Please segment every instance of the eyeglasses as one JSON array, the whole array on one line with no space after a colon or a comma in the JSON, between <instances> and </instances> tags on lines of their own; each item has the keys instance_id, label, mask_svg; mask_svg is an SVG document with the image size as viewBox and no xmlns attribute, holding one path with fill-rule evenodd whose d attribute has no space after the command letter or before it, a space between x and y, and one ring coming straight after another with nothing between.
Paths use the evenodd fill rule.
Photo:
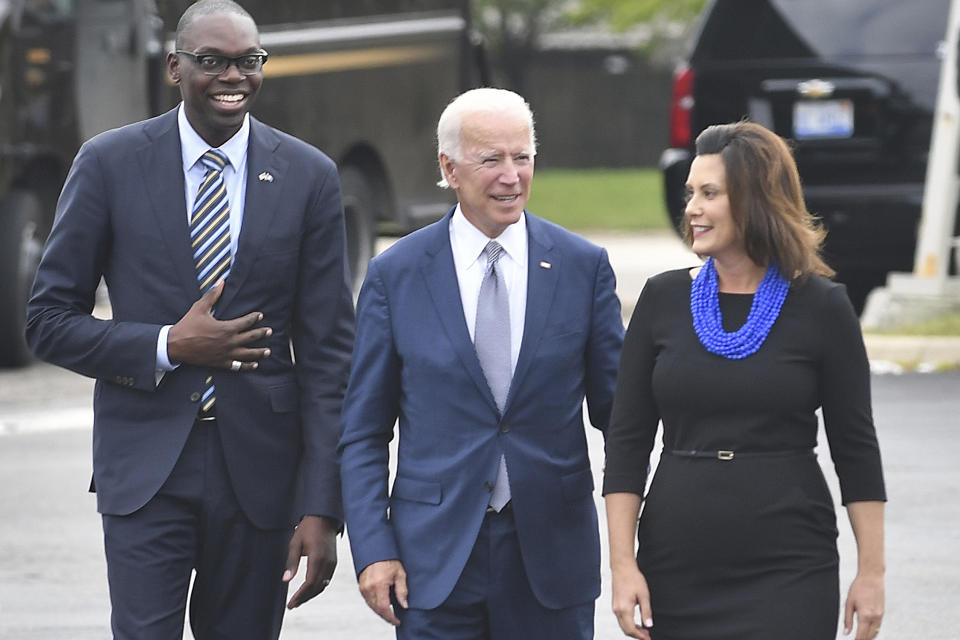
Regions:
<instances>
[{"instance_id":1,"label":"eyeglasses","mask_svg":"<svg viewBox=\"0 0 960 640\"><path fill-rule=\"evenodd\" d=\"M207 53L197 54L182 50L176 50L175 53L192 57L203 73L207 75L216 76L223 74L231 64L235 65L240 73L247 76L259 73L262 69L263 64L267 61L268 55L266 51L246 54L235 57Z\"/></svg>"}]
</instances>

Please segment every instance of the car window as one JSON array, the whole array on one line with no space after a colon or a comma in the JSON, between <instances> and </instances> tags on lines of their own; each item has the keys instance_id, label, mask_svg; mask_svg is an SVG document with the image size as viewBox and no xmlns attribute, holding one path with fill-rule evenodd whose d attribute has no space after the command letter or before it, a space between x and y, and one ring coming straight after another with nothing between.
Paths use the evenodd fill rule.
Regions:
<instances>
[{"instance_id":1,"label":"car window","mask_svg":"<svg viewBox=\"0 0 960 640\"><path fill-rule=\"evenodd\" d=\"M450 0L314 0L291 2L278 2L274 0L248 0L243 3L245 8L256 18L262 22L273 23L316 21L343 18L355 18L400 13L423 11L459 10L459 4Z\"/></svg>"},{"instance_id":2,"label":"car window","mask_svg":"<svg viewBox=\"0 0 960 640\"><path fill-rule=\"evenodd\" d=\"M751 58L816 57L825 58L896 55L930 56L935 53L944 37L950 0L922 0L918 2L902 0L717 0L701 32L693 57L717 60Z\"/></svg>"},{"instance_id":3,"label":"car window","mask_svg":"<svg viewBox=\"0 0 960 640\"><path fill-rule=\"evenodd\" d=\"M308 22L346 18L359 18L397 13L444 11L461 11L462 2L458 0L285 0L281 2L274 0L242 0L241 4L261 26L274 24ZM182 13L194 0L157 0L158 13L167 25L176 25Z\"/></svg>"},{"instance_id":4,"label":"car window","mask_svg":"<svg viewBox=\"0 0 960 640\"><path fill-rule=\"evenodd\" d=\"M949 0L923 0L919 2L895 0L770 0L796 33L800 34L812 50L823 57L872 55L929 55L936 52L939 42L944 39Z\"/></svg>"},{"instance_id":5,"label":"car window","mask_svg":"<svg viewBox=\"0 0 960 640\"><path fill-rule=\"evenodd\" d=\"M50 23L67 20L73 16L74 10L74 0L27 0L23 5L23 12L24 20L29 21L31 20L42 23ZM6 8L7 3L3 3L2 9Z\"/></svg>"}]
</instances>

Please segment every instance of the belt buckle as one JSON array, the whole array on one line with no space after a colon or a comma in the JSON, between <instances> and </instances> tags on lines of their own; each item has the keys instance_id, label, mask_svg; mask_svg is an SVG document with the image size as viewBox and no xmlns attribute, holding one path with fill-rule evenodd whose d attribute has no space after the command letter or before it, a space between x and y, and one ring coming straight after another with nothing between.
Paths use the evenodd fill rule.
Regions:
<instances>
[{"instance_id":1,"label":"belt buckle","mask_svg":"<svg viewBox=\"0 0 960 640\"><path fill-rule=\"evenodd\" d=\"M723 461L730 461L734 459L734 451L728 450L719 450L717 453L717 459Z\"/></svg>"},{"instance_id":2,"label":"belt buckle","mask_svg":"<svg viewBox=\"0 0 960 640\"><path fill-rule=\"evenodd\" d=\"M492 514L505 513L513 509L512 500L508 500L506 504L498 511L493 507L489 505L486 508L485 513L488 515Z\"/></svg>"}]
</instances>

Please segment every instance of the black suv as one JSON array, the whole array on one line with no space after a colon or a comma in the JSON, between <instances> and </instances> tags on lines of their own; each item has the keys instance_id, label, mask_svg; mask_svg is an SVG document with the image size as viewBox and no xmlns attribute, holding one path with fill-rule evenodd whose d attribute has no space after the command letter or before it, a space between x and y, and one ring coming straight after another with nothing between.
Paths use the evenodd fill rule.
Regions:
<instances>
[{"instance_id":1,"label":"black suv","mask_svg":"<svg viewBox=\"0 0 960 640\"><path fill-rule=\"evenodd\" d=\"M668 211L676 225L683 216L685 183L697 133L709 125L747 118L770 128L792 143L803 182L807 207L822 219L828 230L826 257L846 285L858 313L870 289L883 284L888 271L911 271L950 0L714 0L705 9L686 61L676 72L671 117L670 146L661 157Z\"/></svg>"}]
</instances>

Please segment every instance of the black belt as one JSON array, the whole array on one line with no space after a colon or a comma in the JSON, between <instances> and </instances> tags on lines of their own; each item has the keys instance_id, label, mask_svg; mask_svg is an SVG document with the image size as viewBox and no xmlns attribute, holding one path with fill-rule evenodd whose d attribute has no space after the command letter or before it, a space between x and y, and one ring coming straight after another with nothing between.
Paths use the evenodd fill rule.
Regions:
<instances>
[{"instance_id":1,"label":"black belt","mask_svg":"<svg viewBox=\"0 0 960 640\"><path fill-rule=\"evenodd\" d=\"M722 450L663 450L667 454L680 457L697 458L715 459L723 461L731 461L737 458L782 457L810 454L813 449L795 449L776 451L744 451Z\"/></svg>"}]
</instances>

